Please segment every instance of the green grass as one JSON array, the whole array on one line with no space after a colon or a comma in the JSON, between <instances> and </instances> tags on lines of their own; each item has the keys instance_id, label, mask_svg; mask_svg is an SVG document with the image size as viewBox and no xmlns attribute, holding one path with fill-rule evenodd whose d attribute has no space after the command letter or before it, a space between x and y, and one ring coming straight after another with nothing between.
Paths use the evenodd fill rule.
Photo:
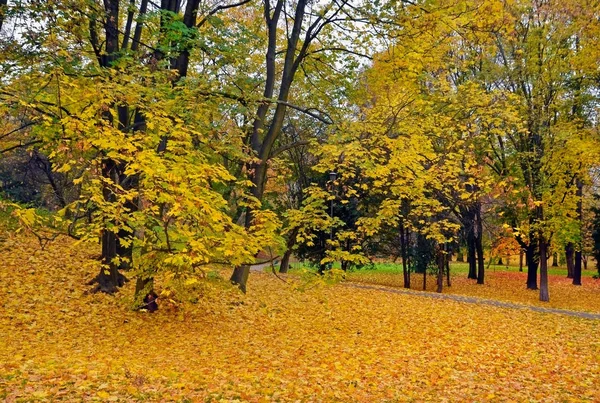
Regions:
<instances>
[{"instance_id":1,"label":"green grass","mask_svg":"<svg viewBox=\"0 0 600 403\"><path fill-rule=\"evenodd\" d=\"M401 263L377 263L372 267L352 270L357 273L379 272L384 273L396 273L401 274L403 269ZM519 272L519 266L493 265L488 266L486 262L486 271ZM450 262L450 271L455 274L468 273L468 264L459 262ZM549 267L548 272L550 275L567 276L567 267ZM588 264L588 270L582 270L582 276L589 277L594 276L598 272ZM528 268L524 267L522 271L526 272Z\"/></svg>"}]
</instances>

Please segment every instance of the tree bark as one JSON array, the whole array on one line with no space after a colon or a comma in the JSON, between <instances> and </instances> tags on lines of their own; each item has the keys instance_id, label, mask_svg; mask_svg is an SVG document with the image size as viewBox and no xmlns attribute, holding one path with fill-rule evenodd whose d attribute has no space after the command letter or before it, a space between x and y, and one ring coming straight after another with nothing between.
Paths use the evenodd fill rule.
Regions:
<instances>
[{"instance_id":1,"label":"tree bark","mask_svg":"<svg viewBox=\"0 0 600 403\"><path fill-rule=\"evenodd\" d=\"M288 248L283 255L282 258L280 265L279 272L282 273L287 273L289 269L289 262L292 252L292 250Z\"/></svg>"},{"instance_id":2,"label":"tree bark","mask_svg":"<svg viewBox=\"0 0 600 403\"><path fill-rule=\"evenodd\" d=\"M403 223L401 223L399 231L400 233L400 241L402 258L403 272L403 284L404 288L410 289L410 273L408 263L409 255L408 250L409 240L410 234L408 228L405 229Z\"/></svg>"},{"instance_id":3,"label":"tree bark","mask_svg":"<svg viewBox=\"0 0 600 403\"><path fill-rule=\"evenodd\" d=\"M4 20L5 12L7 4L7 0L0 0L0 31L2 28L3 22Z\"/></svg>"},{"instance_id":4,"label":"tree bark","mask_svg":"<svg viewBox=\"0 0 600 403\"><path fill-rule=\"evenodd\" d=\"M557 267L559 266L558 261L558 253L556 252L555 251L552 255L552 267Z\"/></svg>"},{"instance_id":5,"label":"tree bark","mask_svg":"<svg viewBox=\"0 0 600 403\"><path fill-rule=\"evenodd\" d=\"M583 225L582 218L583 220L582 198L583 186L583 182L578 179L576 183L577 187L576 193L577 201L577 215L580 226L580 235L577 248L575 252L575 260L573 270L573 285L582 285L581 281L582 271L582 247L583 243L581 239L582 239L581 229Z\"/></svg>"},{"instance_id":6,"label":"tree bark","mask_svg":"<svg viewBox=\"0 0 600 403\"><path fill-rule=\"evenodd\" d=\"M469 233L467 237L468 249L468 262L469 266L468 277L470 279L477 279L477 269L476 246L476 241L475 237L473 233Z\"/></svg>"},{"instance_id":7,"label":"tree bark","mask_svg":"<svg viewBox=\"0 0 600 403\"><path fill-rule=\"evenodd\" d=\"M483 248L481 236L476 237L477 259L478 268L477 279L477 284L484 284L485 272L485 265L484 261Z\"/></svg>"},{"instance_id":8,"label":"tree bark","mask_svg":"<svg viewBox=\"0 0 600 403\"><path fill-rule=\"evenodd\" d=\"M477 284L484 284L485 272L484 256L483 245L483 226L481 214L481 205L478 201L475 212L477 234L475 239L476 241L476 247L477 253L478 263Z\"/></svg>"},{"instance_id":9,"label":"tree bark","mask_svg":"<svg viewBox=\"0 0 600 403\"><path fill-rule=\"evenodd\" d=\"M574 273L575 259L574 255L575 251L574 245L572 242L568 242L565 248L566 261L567 267L567 278L569 278L573 279L574 277Z\"/></svg>"},{"instance_id":10,"label":"tree bark","mask_svg":"<svg viewBox=\"0 0 600 403\"><path fill-rule=\"evenodd\" d=\"M536 239L531 239L529 244L526 249L527 275L527 289L536 290L538 289L537 280L537 274L539 258L538 243Z\"/></svg>"},{"instance_id":11,"label":"tree bark","mask_svg":"<svg viewBox=\"0 0 600 403\"><path fill-rule=\"evenodd\" d=\"M549 302L548 277L548 270L547 243L545 239L542 234L540 234L539 247L540 274L540 301Z\"/></svg>"},{"instance_id":12,"label":"tree bark","mask_svg":"<svg viewBox=\"0 0 600 403\"><path fill-rule=\"evenodd\" d=\"M308 0L298 0L292 17L293 25L287 36L285 54L278 89L277 103L267 125L267 117L269 107L268 103L263 103L258 107L256 117L254 121L250 142L252 149L258 158L250 167L251 174L250 178L253 184L252 193L255 198L262 201L266 181L267 167L275 142L280 135L287 109L287 104L292 84L297 71L307 54L310 45L324 25L332 20L324 20L324 16L318 16L307 30L303 30L303 24ZM272 9L270 0L264 0L264 16L268 36L267 51L265 57L266 76L264 91L264 99L273 99L277 74L276 56L278 48L277 40L280 28L280 18L284 4L284 0L278 0ZM244 291L249 272L249 266L239 266L234 269L230 281ZM252 209L248 208L246 214L246 229L250 227L251 221L247 219L252 216ZM304 31L304 38L301 43L300 36ZM341 8L346 2L342 2L337 8ZM284 13L287 17L289 9Z\"/></svg>"},{"instance_id":13,"label":"tree bark","mask_svg":"<svg viewBox=\"0 0 600 403\"><path fill-rule=\"evenodd\" d=\"M519 272L523 272L523 267L524 253L522 249L520 249L519 254Z\"/></svg>"},{"instance_id":14,"label":"tree bark","mask_svg":"<svg viewBox=\"0 0 600 403\"><path fill-rule=\"evenodd\" d=\"M447 286L450 287L451 285L450 265L450 255L447 255L446 258L445 262L447 281Z\"/></svg>"},{"instance_id":15,"label":"tree bark","mask_svg":"<svg viewBox=\"0 0 600 403\"><path fill-rule=\"evenodd\" d=\"M437 279L437 293L441 293L443 289L444 272L445 264L445 259L446 261L443 245L439 245L438 247L437 256L437 264L438 268Z\"/></svg>"}]
</instances>

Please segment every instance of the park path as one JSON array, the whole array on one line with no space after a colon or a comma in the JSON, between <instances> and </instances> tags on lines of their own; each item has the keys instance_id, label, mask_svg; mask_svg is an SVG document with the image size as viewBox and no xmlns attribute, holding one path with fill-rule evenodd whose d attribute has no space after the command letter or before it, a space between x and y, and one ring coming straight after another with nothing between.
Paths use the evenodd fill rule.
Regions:
<instances>
[{"instance_id":1,"label":"park path","mask_svg":"<svg viewBox=\"0 0 600 403\"><path fill-rule=\"evenodd\" d=\"M465 296L453 294L448 294L420 291L416 291L372 285L362 283L350 282L344 282L343 286L365 289L376 290L389 293L410 295L436 299L449 300L466 303L480 305L485 305L504 308L524 310L528 310L538 312L563 315L593 320L600 320L600 314L553 308L547 308L531 305L527 305L501 301L476 297Z\"/></svg>"}]
</instances>

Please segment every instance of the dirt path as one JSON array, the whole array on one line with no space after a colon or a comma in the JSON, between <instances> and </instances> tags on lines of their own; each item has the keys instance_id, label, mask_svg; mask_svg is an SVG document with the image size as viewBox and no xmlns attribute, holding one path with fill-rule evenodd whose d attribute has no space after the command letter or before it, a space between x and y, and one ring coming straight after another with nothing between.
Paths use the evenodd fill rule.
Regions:
<instances>
[{"instance_id":1,"label":"dirt path","mask_svg":"<svg viewBox=\"0 0 600 403\"><path fill-rule=\"evenodd\" d=\"M600 314L553 308L547 308L501 301L488 299L451 294L436 293L423 291L416 291L365 284L359 283L347 282L342 285L349 287L377 290L384 292L409 295L437 299L443 299L472 304L486 305L504 308L526 310L545 313L556 314L571 316L593 320L600 320Z\"/></svg>"}]
</instances>

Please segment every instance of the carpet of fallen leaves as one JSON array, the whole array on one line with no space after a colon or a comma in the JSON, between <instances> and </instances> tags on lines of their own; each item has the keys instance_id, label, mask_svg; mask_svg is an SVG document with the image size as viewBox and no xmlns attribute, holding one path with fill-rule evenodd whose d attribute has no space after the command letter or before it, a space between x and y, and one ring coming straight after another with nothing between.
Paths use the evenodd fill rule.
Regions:
<instances>
[{"instance_id":1,"label":"carpet of fallen leaves","mask_svg":"<svg viewBox=\"0 0 600 403\"><path fill-rule=\"evenodd\" d=\"M477 285L475 280L467 279L466 273L459 273L451 277L451 287L446 287L446 280L444 280L444 293L477 297L545 307L600 313L600 279L595 279L591 277L582 277L582 286L574 286L571 279L566 278L566 276L549 275L549 286L550 302L539 302L539 290L526 290L526 279L528 275L524 272L488 271L485 275L485 284ZM395 273L364 270L359 272L350 273L348 277L351 281L395 287L403 287L403 277L401 272ZM411 274L411 290L423 290L423 276L419 274ZM436 291L436 277L430 275L427 279L427 291Z\"/></svg>"},{"instance_id":2,"label":"carpet of fallen leaves","mask_svg":"<svg viewBox=\"0 0 600 403\"><path fill-rule=\"evenodd\" d=\"M86 293L86 282L96 273L84 263L99 250L95 247L76 246L62 238L41 251L36 243L22 236L3 237L0 247L0 399L7 401L298 401L302 402L509 401L600 401L600 321L462 303L358 289L342 285L309 288L301 293L266 273L252 273L247 296L240 294L222 281L198 297L197 303L178 308L164 304L154 315L130 310L133 284L129 284L116 296Z\"/></svg>"}]
</instances>

